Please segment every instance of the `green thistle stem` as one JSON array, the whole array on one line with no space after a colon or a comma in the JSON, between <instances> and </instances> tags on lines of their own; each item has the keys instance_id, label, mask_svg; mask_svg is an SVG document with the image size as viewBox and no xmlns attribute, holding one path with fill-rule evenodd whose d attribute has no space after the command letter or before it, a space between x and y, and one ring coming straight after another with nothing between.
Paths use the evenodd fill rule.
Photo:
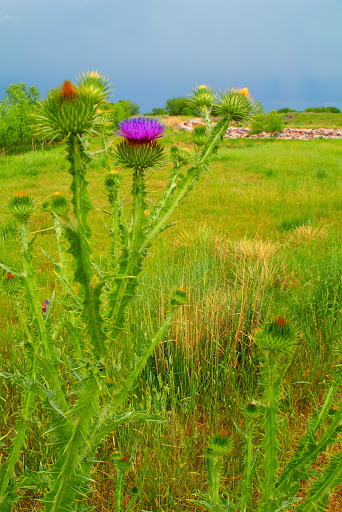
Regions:
<instances>
[{"instance_id":1,"label":"green thistle stem","mask_svg":"<svg viewBox=\"0 0 342 512\"><path fill-rule=\"evenodd\" d=\"M277 437L279 429L277 416L278 414L278 407L280 380L279 373L277 369L277 356L272 352L268 352L265 357L263 372L264 379L263 383L265 400L264 434L263 444L264 452L263 468L264 470L264 479L262 483L263 494L260 505L263 512L273 512L272 502L274 498L276 478L278 469L278 461L277 457L278 445Z\"/></svg>"},{"instance_id":2,"label":"green thistle stem","mask_svg":"<svg viewBox=\"0 0 342 512\"><path fill-rule=\"evenodd\" d=\"M118 468L116 468L117 473L117 477L115 495L115 499L114 512L121 512L122 497L124 480L125 473Z\"/></svg>"},{"instance_id":3,"label":"green thistle stem","mask_svg":"<svg viewBox=\"0 0 342 512\"><path fill-rule=\"evenodd\" d=\"M201 109L201 113L206 125L207 133L209 135L211 134L212 130L212 123L210 115L210 109L207 107L202 107Z\"/></svg>"},{"instance_id":4,"label":"green thistle stem","mask_svg":"<svg viewBox=\"0 0 342 512\"><path fill-rule=\"evenodd\" d=\"M177 186L177 181L181 167L177 161L174 165L173 173L170 177L169 182L166 188L162 198L158 206L154 210L151 216L150 224L152 225L166 207L175 191Z\"/></svg>"},{"instance_id":5,"label":"green thistle stem","mask_svg":"<svg viewBox=\"0 0 342 512\"><path fill-rule=\"evenodd\" d=\"M104 356L106 352L105 343L105 337L101 329L102 323L102 318L99 312L98 290L91 283L93 271L90 259L91 253L91 248L89 243L89 239L91 235L91 230L87 222L88 213L93 208L87 190L87 182L85 178L85 171L83 163L85 158L83 146L81 140L76 136L70 136L68 143L68 159L71 164L70 172L74 178L70 187L73 195L72 202L74 208L74 213L77 221L76 234L76 239L72 229L68 231L69 239L71 246L69 250L76 261L75 280L81 284L84 294L84 298L83 317L86 323L91 340L100 356Z\"/></svg>"},{"instance_id":6,"label":"green thistle stem","mask_svg":"<svg viewBox=\"0 0 342 512\"><path fill-rule=\"evenodd\" d=\"M54 225L55 232L56 236L57 247L59 259L60 267L60 274L63 280L67 282L69 281L68 276L66 271L66 267L65 248L62 239L62 227L58 217L54 212L51 212L52 214Z\"/></svg>"},{"instance_id":7,"label":"green thistle stem","mask_svg":"<svg viewBox=\"0 0 342 512\"><path fill-rule=\"evenodd\" d=\"M244 468L245 470L243 486L244 492L243 496L241 498L241 512L247 512L247 507L252 495L253 488L252 483L253 467L252 469L253 461L253 447L254 449L253 441L254 437L253 426L252 422L249 422L248 428L248 432L245 436L245 447Z\"/></svg>"},{"instance_id":8,"label":"green thistle stem","mask_svg":"<svg viewBox=\"0 0 342 512\"><path fill-rule=\"evenodd\" d=\"M133 205L131 235L128 251L128 256L124 264L120 270L120 274L127 277L119 281L115 295L111 317L113 324L112 337L114 340L121 331L122 325L124 321L124 312L128 303L134 295L135 289L138 283L137 278L141 270L141 265L144 255L139 250L139 245L143 237L143 228L146 222L146 217L144 212L146 208L146 204L145 199L146 195L146 191L144 183L144 173L143 169L138 169L134 171L132 192L133 198Z\"/></svg>"},{"instance_id":9,"label":"green thistle stem","mask_svg":"<svg viewBox=\"0 0 342 512\"><path fill-rule=\"evenodd\" d=\"M112 225L112 231L111 236L112 234L111 253L115 263L117 261L118 253L120 248L119 235L120 231L119 230L119 208L117 202L117 191L111 194L109 199L111 207Z\"/></svg>"},{"instance_id":10,"label":"green thistle stem","mask_svg":"<svg viewBox=\"0 0 342 512\"><path fill-rule=\"evenodd\" d=\"M209 494L211 501L214 506L219 504L219 494L221 477L221 473L222 457L218 455L210 455L207 459L207 467L209 479Z\"/></svg>"}]
</instances>

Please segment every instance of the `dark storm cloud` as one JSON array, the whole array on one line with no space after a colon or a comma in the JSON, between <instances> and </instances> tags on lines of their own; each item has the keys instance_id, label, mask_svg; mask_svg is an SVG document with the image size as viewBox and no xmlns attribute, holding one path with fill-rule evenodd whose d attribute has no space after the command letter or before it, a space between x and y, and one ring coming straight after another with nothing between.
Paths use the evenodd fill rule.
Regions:
<instances>
[{"instance_id":1,"label":"dark storm cloud","mask_svg":"<svg viewBox=\"0 0 342 512\"><path fill-rule=\"evenodd\" d=\"M0 7L1 60L4 64L0 82L0 95L9 83L23 81L30 85L37 84L43 96L51 88L85 70L96 69L110 77L116 90L115 98L129 98L141 105L143 112L165 104L166 98L187 94L195 84L207 83L217 88L248 86L255 99L260 100L267 109L286 105L301 108L314 104L334 104L341 107L342 73L341 69L342 45L340 30L342 7L340 0L270 2L270 0L246 0L241 3L224 0L132 0L125 2L102 0L30 0L2 0Z\"/></svg>"}]
</instances>

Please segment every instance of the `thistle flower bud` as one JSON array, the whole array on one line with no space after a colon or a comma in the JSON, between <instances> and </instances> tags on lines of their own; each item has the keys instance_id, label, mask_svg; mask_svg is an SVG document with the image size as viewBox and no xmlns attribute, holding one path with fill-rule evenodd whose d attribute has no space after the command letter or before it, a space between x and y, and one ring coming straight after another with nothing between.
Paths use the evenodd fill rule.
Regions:
<instances>
[{"instance_id":1,"label":"thistle flower bud","mask_svg":"<svg viewBox=\"0 0 342 512\"><path fill-rule=\"evenodd\" d=\"M121 455L120 457L115 456L115 458L113 455L113 462L115 466L117 469L118 470L124 473L128 472L131 468L131 462L129 458Z\"/></svg>"},{"instance_id":2,"label":"thistle flower bud","mask_svg":"<svg viewBox=\"0 0 342 512\"><path fill-rule=\"evenodd\" d=\"M58 192L56 192L52 197L50 200L50 207L53 212L60 216L67 216L69 209L69 203L65 197Z\"/></svg>"},{"instance_id":3,"label":"thistle flower bud","mask_svg":"<svg viewBox=\"0 0 342 512\"><path fill-rule=\"evenodd\" d=\"M214 112L219 116L229 116L232 121L241 126L246 126L250 121L255 112L255 107L248 95L248 89L246 88L240 91L234 89L223 92L220 91L220 97L214 107Z\"/></svg>"},{"instance_id":4,"label":"thistle flower bud","mask_svg":"<svg viewBox=\"0 0 342 512\"><path fill-rule=\"evenodd\" d=\"M99 101L95 95L89 93L89 90L80 88L69 81L65 81L61 88L50 91L48 98L41 103L40 109L36 116L39 128L41 134L48 138L54 139L58 137L66 137L72 135L82 135L86 133L96 133L97 129L106 125L106 121L103 116L97 115L97 109Z\"/></svg>"},{"instance_id":5,"label":"thistle flower bud","mask_svg":"<svg viewBox=\"0 0 342 512\"><path fill-rule=\"evenodd\" d=\"M267 351L275 353L276 355L280 355L283 353L290 353L294 348L297 338L297 332L289 322L284 317L278 317L273 321L264 325L262 329L257 332L255 340L258 347L261 351Z\"/></svg>"},{"instance_id":6,"label":"thistle flower bud","mask_svg":"<svg viewBox=\"0 0 342 512\"><path fill-rule=\"evenodd\" d=\"M139 489L136 487L132 487L134 488L131 488L130 492L130 496L133 498L137 497L139 493Z\"/></svg>"},{"instance_id":7,"label":"thistle flower bud","mask_svg":"<svg viewBox=\"0 0 342 512\"><path fill-rule=\"evenodd\" d=\"M196 145L200 147L204 145L207 141L207 137L206 128L205 126L196 126L193 131L192 134L192 142Z\"/></svg>"},{"instance_id":8,"label":"thistle flower bud","mask_svg":"<svg viewBox=\"0 0 342 512\"><path fill-rule=\"evenodd\" d=\"M170 152L171 160L179 165L187 165L191 160L191 155L188 149L180 149L175 146L171 146Z\"/></svg>"},{"instance_id":9,"label":"thistle flower bud","mask_svg":"<svg viewBox=\"0 0 342 512\"><path fill-rule=\"evenodd\" d=\"M208 447L208 451L214 456L220 456L228 454L231 451L232 447L232 441L231 439L227 437L223 437L219 435L213 435L209 440Z\"/></svg>"},{"instance_id":10,"label":"thistle flower bud","mask_svg":"<svg viewBox=\"0 0 342 512\"><path fill-rule=\"evenodd\" d=\"M186 292L187 291L182 288L177 288L179 289L176 289L171 300L171 306L178 306L186 304L187 300L187 296Z\"/></svg>"},{"instance_id":11,"label":"thistle flower bud","mask_svg":"<svg viewBox=\"0 0 342 512\"><path fill-rule=\"evenodd\" d=\"M81 91L89 95L94 97L97 102L101 102L107 99L111 92L110 88L109 81L104 75L100 74L96 71L88 72L86 73L82 73L77 79L78 84Z\"/></svg>"},{"instance_id":12,"label":"thistle flower bud","mask_svg":"<svg viewBox=\"0 0 342 512\"><path fill-rule=\"evenodd\" d=\"M190 95L190 99L189 103L192 107L200 109L206 108L210 110L213 106L215 98L215 94L213 90L205 85L200 85L194 89L192 94Z\"/></svg>"},{"instance_id":13,"label":"thistle flower bud","mask_svg":"<svg viewBox=\"0 0 342 512\"><path fill-rule=\"evenodd\" d=\"M243 416L247 419L253 419L257 418L260 414L260 410L258 406L255 403L251 402L243 408L242 411Z\"/></svg>"},{"instance_id":14,"label":"thistle flower bud","mask_svg":"<svg viewBox=\"0 0 342 512\"><path fill-rule=\"evenodd\" d=\"M18 221L22 222L26 222L32 214L37 208L37 204L35 200L31 197L27 195L22 192L18 192L15 196L10 199L6 207L6 208Z\"/></svg>"},{"instance_id":15,"label":"thistle flower bud","mask_svg":"<svg viewBox=\"0 0 342 512\"><path fill-rule=\"evenodd\" d=\"M12 296L16 296L18 294L20 287L20 279L16 278L14 275L9 272L7 272L4 277L0 280L0 288L2 293L6 295Z\"/></svg>"},{"instance_id":16,"label":"thistle flower bud","mask_svg":"<svg viewBox=\"0 0 342 512\"><path fill-rule=\"evenodd\" d=\"M104 181L104 185L108 192L116 192L120 187L122 183L123 177L121 174L114 171L112 171L106 175Z\"/></svg>"}]
</instances>

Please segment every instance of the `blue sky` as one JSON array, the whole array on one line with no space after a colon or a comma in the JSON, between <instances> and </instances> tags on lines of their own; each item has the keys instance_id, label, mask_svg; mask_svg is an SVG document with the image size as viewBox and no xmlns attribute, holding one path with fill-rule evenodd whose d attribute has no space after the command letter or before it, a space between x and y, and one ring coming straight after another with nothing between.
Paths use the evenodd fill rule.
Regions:
<instances>
[{"instance_id":1,"label":"blue sky","mask_svg":"<svg viewBox=\"0 0 342 512\"><path fill-rule=\"evenodd\" d=\"M72 79L83 71L96 69L109 77L115 90L113 100L130 99L139 104L143 113L164 106L167 98L187 95L195 85L205 83L217 89L231 87L248 87L253 97L261 102L267 110L287 106L301 110L309 106L335 105L342 108L342 0L245 0L240 2L227 0L104 0L0 0L0 57L2 65L0 80L0 98L4 93L5 87L12 83L24 82L28 85L37 85L42 96L51 88L60 85L66 79Z\"/></svg>"}]
</instances>

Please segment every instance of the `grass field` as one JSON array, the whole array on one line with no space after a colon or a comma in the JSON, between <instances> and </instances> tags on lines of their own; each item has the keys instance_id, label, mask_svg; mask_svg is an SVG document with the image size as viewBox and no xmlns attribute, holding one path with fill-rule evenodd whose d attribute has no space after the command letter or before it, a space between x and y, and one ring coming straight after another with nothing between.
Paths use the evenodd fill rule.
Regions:
<instances>
[{"instance_id":1,"label":"grass field","mask_svg":"<svg viewBox=\"0 0 342 512\"><path fill-rule=\"evenodd\" d=\"M284 121L285 126L289 127L298 128L336 128L340 129L342 126L342 114L311 113L305 112L301 112L297 113L289 113L288 116L293 115L294 117L290 119Z\"/></svg>"},{"instance_id":2,"label":"grass field","mask_svg":"<svg viewBox=\"0 0 342 512\"><path fill-rule=\"evenodd\" d=\"M283 315L292 320L299 329L300 337L294 362L288 372L282 403L282 465L293 449L306 424L308 414L316 410L329 383L333 362L332 345L341 335L342 281L342 146L338 140L294 141L227 140L212 161L211 172L206 174L174 215L174 223L151 248L141 280L140 292L128 314L128 330L134 333L136 345L144 333L153 334L165 315L165 302L174 287L182 285L188 292L188 304L178 315L172 330L151 359L141 378L134 395L134 405L162 412L167 420L164 425L127 426L102 446L96 472L97 483L92 499L97 511L109 511L113 505L115 471L111 459L113 449L118 447L135 460L127 485L138 487L141 492L139 510L176 512L198 510L188 501L196 490L205 488L205 470L202 455L210 433L221 433L233 437L234 447L226 462L225 488L232 493L241 473L241 437L234 424L244 427L240 407L253 398L258 400L258 356L253 345L253 334L260 323L277 315ZM12 236L14 228L4 209L9 197L19 191L31 194L41 203L56 191L68 194L69 178L63 148L0 159L0 233L1 237L0 260L19 266L17 243ZM57 288L52 265L43 255L41 248L52 254L56 251L49 215L40 209L31 221L30 229L37 234L35 258L42 302ZM25 366L24 337L19 328L13 305L1 296L1 368L8 371ZM103 157L99 155L88 172L89 191L96 209L91 216L97 264L105 264L105 254L109 243L102 212L107 202L103 186ZM38 413L21 465L37 465L43 451L47 463L53 456L53 447L45 448L46 419ZM0 404L2 418L0 436L6 436L2 441L7 447L13 432L14 410L21 397L17 388L6 383ZM151 199L157 198L167 179L170 164L148 178ZM174 143L192 150L188 134L169 127L163 141L168 148ZM28 494L19 503L17 511L39 510L39 505ZM330 502L330 511L342 510L342 496L338 490ZM127 178L124 191L127 198L130 184Z\"/></svg>"}]
</instances>

